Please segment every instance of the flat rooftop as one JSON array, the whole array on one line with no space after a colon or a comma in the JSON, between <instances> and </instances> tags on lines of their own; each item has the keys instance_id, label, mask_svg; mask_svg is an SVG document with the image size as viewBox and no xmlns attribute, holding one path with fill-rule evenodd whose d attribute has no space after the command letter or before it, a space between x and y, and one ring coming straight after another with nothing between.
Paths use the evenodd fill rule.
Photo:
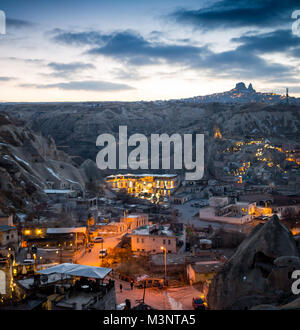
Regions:
<instances>
[{"instance_id":1,"label":"flat rooftop","mask_svg":"<svg viewBox=\"0 0 300 330\"><path fill-rule=\"evenodd\" d=\"M201 262L196 262L196 263L192 265L192 267L196 273L200 273L207 274L205 273L215 272L219 270L223 265L224 264L220 261L199 261Z\"/></svg>"},{"instance_id":2,"label":"flat rooftop","mask_svg":"<svg viewBox=\"0 0 300 330\"><path fill-rule=\"evenodd\" d=\"M86 233L87 229L86 227L72 227L68 228L47 228L46 234L59 234L76 233Z\"/></svg>"},{"instance_id":3,"label":"flat rooftop","mask_svg":"<svg viewBox=\"0 0 300 330\"><path fill-rule=\"evenodd\" d=\"M151 226L147 225L149 226L143 226L139 228L133 230L132 235L136 235L155 236L175 236L174 232L170 230L169 231L169 226L162 226L162 228L157 228L157 231L151 233L151 230L155 230L156 228L155 226Z\"/></svg>"},{"instance_id":4,"label":"flat rooftop","mask_svg":"<svg viewBox=\"0 0 300 330\"><path fill-rule=\"evenodd\" d=\"M106 179L121 178L123 177L128 178L137 178L148 177L165 178L173 178L177 177L177 174L156 174L147 173L143 174L120 174L107 176Z\"/></svg>"},{"instance_id":5,"label":"flat rooftop","mask_svg":"<svg viewBox=\"0 0 300 330\"><path fill-rule=\"evenodd\" d=\"M68 190L56 189L46 189L43 191L47 194L68 194L72 192L72 190Z\"/></svg>"}]
</instances>

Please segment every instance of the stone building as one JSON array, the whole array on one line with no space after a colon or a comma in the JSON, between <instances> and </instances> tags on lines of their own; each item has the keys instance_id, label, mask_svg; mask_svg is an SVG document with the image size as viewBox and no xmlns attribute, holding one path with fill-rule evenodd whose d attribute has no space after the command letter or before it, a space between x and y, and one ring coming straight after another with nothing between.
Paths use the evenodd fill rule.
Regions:
<instances>
[{"instance_id":1,"label":"stone building","mask_svg":"<svg viewBox=\"0 0 300 330\"><path fill-rule=\"evenodd\" d=\"M154 254L163 252L161 248L164 247L167 251L167 253L177 253L177 236L166 226L147 226L147 227L139 229L134 230L131 235L131 243L132 251L134 252L149 253Z\"/></svg>"},{"instance_id":2,"label":"stone building","mask_svg":"<svg viewBox=\"0 0 300 330\"><path fill-rule=\"evenodd\" d=\"M0 247L3 248L12 248L15 250L17 249L18 245L18 235L17 228L12 226L4 225L0 225Z\"/></svg>"},{"instance_id":3,"label":"stone building","mask_svg":"<svg viewBox=\"0 0 300 330\"><path fill-rule=\"evenodd\" d=\"M120 221L121 223L125 223L127 226L127 230L130 232L135 229L142 226L147 226L148 224L148 215L146 214L128 214L121 217Z\"/></svg>"}]
</instances>

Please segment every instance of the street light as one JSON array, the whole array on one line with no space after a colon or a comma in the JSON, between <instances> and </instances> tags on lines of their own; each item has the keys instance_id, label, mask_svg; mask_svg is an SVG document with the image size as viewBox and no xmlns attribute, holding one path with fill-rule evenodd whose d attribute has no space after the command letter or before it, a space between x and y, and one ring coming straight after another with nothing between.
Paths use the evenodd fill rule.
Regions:
<instances>
[{"instance_id":1,"label":"street light","mask_svg":"<svg viewBox=\"0 0 300 330\"><path fill-rule=\"evenodd\" d=\"M166 282L167 274L167 258L166 260L167 256L167 252L166 248L162 246L161 249L162 250L164 250L165 254L165 277L164 275L165 279L165 283Z\"/></svg>"},{"instance_id":2,"label":"street light","mask_svg":"<svg viewBox=\"0 0 300 330\"><path fill-rule=\"evenodd\" d=\"M103 264L103 246L104 240L102 237L101 244L102 242L102 246L101 259L101 267Z\"/></svg>"}]
</instances>

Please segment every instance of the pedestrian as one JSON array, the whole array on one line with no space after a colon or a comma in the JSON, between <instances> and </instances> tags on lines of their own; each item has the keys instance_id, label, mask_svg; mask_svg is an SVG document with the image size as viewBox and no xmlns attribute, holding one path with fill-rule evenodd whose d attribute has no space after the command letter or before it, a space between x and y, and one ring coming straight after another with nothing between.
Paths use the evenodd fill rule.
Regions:
<instances>
[{"instance_id":1,"label":"pedestrian","mask_svg":"<svg viewBox=\"0 0 300 330\"><path fill-rule=\"evenodd\" d=\"M132 290L133 290L133 286L134 284L132 280L131 281L130 285L131 289Z\"/></svg>"},{"instance_id":2,"label":"pedestrian","mask_svg":"<svg viewBox=\"0 0 300 330\"><path fill-rule=\"evenodd\" d=\"M120 291L122 294L122 287L123 287L121 283L120 285Z\"/></svg>"}]
</instances>

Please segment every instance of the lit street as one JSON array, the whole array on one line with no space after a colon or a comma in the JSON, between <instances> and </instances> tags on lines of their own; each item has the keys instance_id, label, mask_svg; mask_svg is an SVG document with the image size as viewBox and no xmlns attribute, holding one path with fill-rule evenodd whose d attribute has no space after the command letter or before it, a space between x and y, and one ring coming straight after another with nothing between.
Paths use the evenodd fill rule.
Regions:
<instances>
[{"instance_id":1,"label":"lit street","mask_svg":"<svg viewBox=\"0 0 300 330\"><path fill-rule=\"evenodd\" d=\"M188 310L192 309L192 298L200 296L202 294L193 286L188 286L187 286L165 289L151 288L147 288L145 294L145 303L156 309L165 310L163 309L172 310ZM116 289L116 294L117 304L125 303L125 299L130 299L132 306L136 305L138 300L142 299L144 290L135 287L131 291L129 282L118 280L120 279L115 279L116 283L115 287ZM99 252L102 248L102 243L95 243L90 253L88 252L76 261L79 264L94 266L100 266L101 262L101 258L99 258ZM108 250L114 248L119 243L121 238L123 235L104 238L103 248ZM122 292L120 292L120 284L123 284Z\"/></svg>"},{"instance_id":2,"label":"lit street","mask_svg":"<svg viewBox=\"0 0 300 330\"><path fill-rule=\"evenodd\" d=\"M156 288L147 288L145 292L145 304L149 305L156 309L163 310L192 310L192 297L198 297L202 294L193 286L183 286L183 287L163 289L163 290ZM126 298L130 300L132 305L136 305L136 300L142 299L144 290L138 288L130 289L130 283L118 280L116 280L116 290L117 304L125 303ZM120 292L120 283L122 283L122 292Z\"/></svg>"},{"instance_id":3,"label":"lit street","mask_svg":"<svg viewBox=\"0 0 300 330\"><path fill-rule=\"evenodd\" d=\"M99 258L99 251L102 249L107 249L107 250L115 248L120 241L122 237L125 234L121 234L121 235L110 237L104 237L104 241L102 245L102 243L95 243L91 251L92 252L87 252L80 258L78 258L77 263L79 263L85 265L96 266L100 266L101 260L101 258Z\"/></svg>"}]
</instances>

